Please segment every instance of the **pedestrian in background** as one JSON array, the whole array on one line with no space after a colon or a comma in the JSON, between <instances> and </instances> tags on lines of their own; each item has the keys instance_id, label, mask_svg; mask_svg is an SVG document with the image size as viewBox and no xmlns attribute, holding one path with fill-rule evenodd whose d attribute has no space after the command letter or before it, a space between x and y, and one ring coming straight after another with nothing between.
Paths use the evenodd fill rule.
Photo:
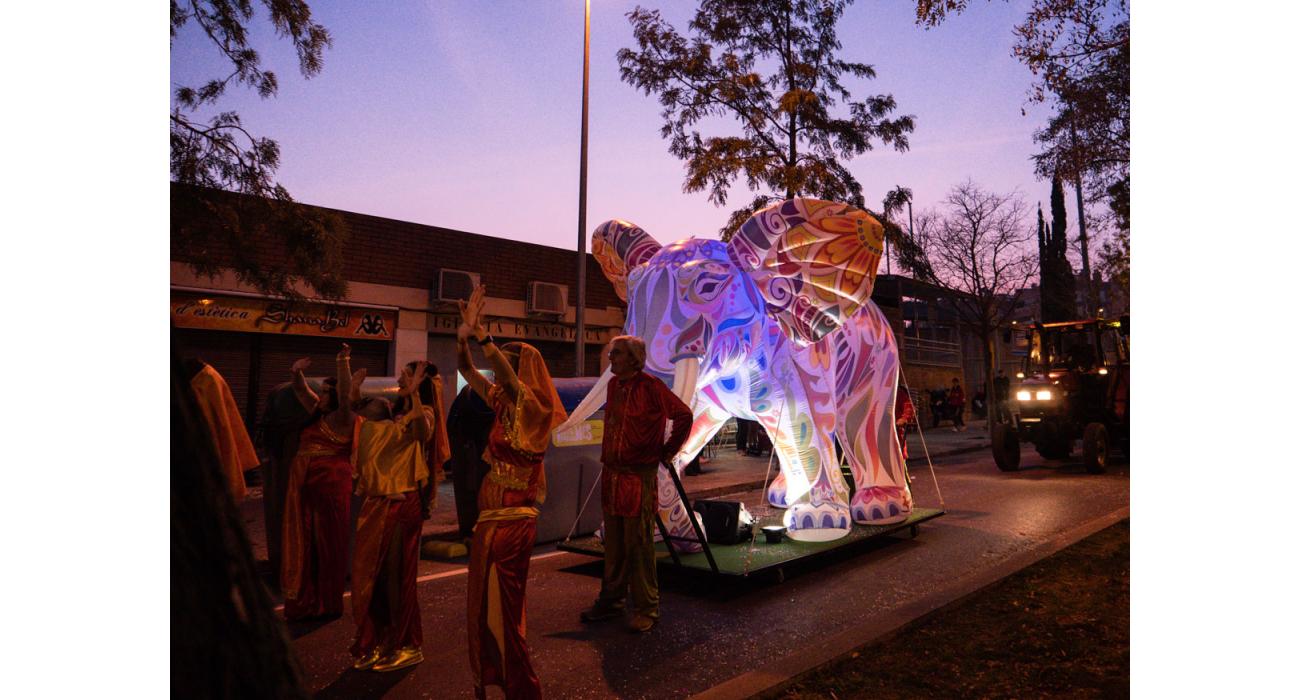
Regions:
<instances>
[{"instance_id":1,"label":"pedestrian in background","mask_svg":"<svg viewBox=\"0 0 1300 700\"><path fill-rule=\"evenodd\" d=\"M536 521L547 492L543 458L552 430L567 418L541 354L531 345L513 342L499 349L481 322L485 290L480 286L474 290L468 303L461 303L462 322L458 330L458 368L473 390L491 406L496 416L487 446L490 470L479 489L479 514L470 548L467 615L470 659L477 697L484 698L486 685L502 686L507 698L541 698L541 684L531 664L526 637L525 590L531 553L536 537ZM494 370L495 384L475 369L467 343L473 338Z\"/></svg>"},{"instance_id":2,"label":"pedestrian in background","mask_svg":"<svg viewBox=\"0 0 1300 700\"><path fill-rule=\"evenodd\" d=\"M906 437L907 427L916 417L915 407L910 398L910 394L905 387L899 386L897 392L894 413L895 417L897 436L903 458L907 459L908 455Z\"/></svg>"},{"instance_id":3,"label":"pedestrian in background","mask_svg":"<svg viewBox=\"0 0 1300 700\"><path fill-rule=\"evenodd\" d=\"M963 420L963 414L965 406L965 399L964 392L961 386L958 378L954 378L950 389L947 396L947 402L952 413L952 418L954 423L953 432L965 431L966 427Z\"/></svg>"},{"instance_id":4,"label":"pedestrian in background","mask_svg":"<svg viewBox=\"0 0 1300 700\"><path fill-rule=\"evenodd\" d=\"M605 405L601 482L602 508L604 519L604 572L600 593L593 607L581 613L582 622L593 622L620 616L630 588L634 614L628 624L631 632L646 632L655 625L660 615L653 533L657 503L656 483L660 464L669 465L687 438L693 418L690 408L661 381L643 372L646 354L644 341L634 336L618 336L610 344L609 357L612 374ZM665 441L665 429L671 420L671 436Z\"/></svg>"}]
</instances>

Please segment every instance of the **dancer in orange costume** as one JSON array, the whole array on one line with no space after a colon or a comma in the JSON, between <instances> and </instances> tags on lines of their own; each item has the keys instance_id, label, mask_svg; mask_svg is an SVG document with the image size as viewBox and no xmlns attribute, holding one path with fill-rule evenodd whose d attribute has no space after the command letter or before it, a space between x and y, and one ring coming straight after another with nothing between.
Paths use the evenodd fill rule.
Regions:
<instances>
[{"instance_id":1,"label":"dancer in orange costume","mask_svg":"<svg viewBox=\"0 0 1300 700\"><path fill-rule=\"evenodd\" d=\"M191 377L190 382L202 415L212 433L217 453L232 496L238 501L243 500L247 493L243 472L258 466L259 461L232 393L226 381L213 367L197 359L186 359L185 368Z\"/></svg>"},{"instance_id":2,"label":"dancer in orange costume","mask_svg":"<svg viewBox=\"0 0 1300 700\"><path fill-rule=\"evenodd\" d=\"M530 556L536 537L536 519L546 494L546 479L542 459L553 429L567 418L540 353L531 345L513 342L499 349L482 325L484 289L478 286L467 304L461 303L462 323L458 331L459 368L473 389L493 407L496 417L483 458L492 465L479 490L479 515L471 544L468 589L469 650L477 697L484 698L486 685L501 685L507 698L541 698L541 684L531 665L526 639L525 592ZM480 346L495 373L496 384L489 382L473 365L468 345L471 336Z\"/></svg>"}]
</instances>

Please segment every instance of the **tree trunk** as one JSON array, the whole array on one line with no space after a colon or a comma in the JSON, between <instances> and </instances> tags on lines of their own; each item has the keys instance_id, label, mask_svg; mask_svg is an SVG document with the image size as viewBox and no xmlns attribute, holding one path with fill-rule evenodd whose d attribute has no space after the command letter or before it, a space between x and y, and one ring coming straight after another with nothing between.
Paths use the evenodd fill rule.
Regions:
<instances>
[{"instance_id":1,"label":"tree trunk","mask_svg":"<svg viewBox=\"0 0 1300 700\"><path fill-rule=\"evenodd\" d=\"M987 430L992 437L996 421L996 415L992 408L993 393L992 380L996 372L994 365L995 353L994 345L997 329L986 326L982 330L982 347L985 369L984 388Z\"/></svg>"}]
</instances>

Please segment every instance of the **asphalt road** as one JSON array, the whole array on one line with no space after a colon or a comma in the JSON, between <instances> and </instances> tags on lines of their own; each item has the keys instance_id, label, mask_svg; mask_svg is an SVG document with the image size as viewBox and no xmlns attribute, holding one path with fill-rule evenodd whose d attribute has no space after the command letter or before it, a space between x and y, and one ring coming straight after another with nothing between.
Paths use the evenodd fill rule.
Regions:
<instances>
[{"instance_id":1,"label":"asphalt road","mask_svg":"<svg viewBox=\"0 0 1300 700\"><path fill-rule=\"evenodd\" d=\"M599 588L599 560L542 546L535 550L528 585L528 639L545 694L551 697L673 698L701 694L711 697L744 697L845 652L916 617L972 592L1128 515L1129 496L1128 464L1113 464L1106 475L1088 475L1077 461L1045 462L1029 446L1023 451L1021 472L999 473L987 452L950 457L934 464L946 515L922 525L915 540L903 534L887 537L808 567L786 568L784 583L765 576L730 583L660 567L662 621L648 635L630 635L616 622L590 627L579 622L578 613L592 602ZM472 698L472 684L466 650L465 613L466 577L463 565L422 562L419 587L426 662L413 668L386 674L351 671L348 650L355 629L350 616L321 626L290 626L309 690L321 697ZM939 507L941 500L927 468L914 464L914 498L920 506ZM760 508L756 493L744 497L754 510ZM502 697L494 687L488 697Z\"/></svg>"}]
</instances>

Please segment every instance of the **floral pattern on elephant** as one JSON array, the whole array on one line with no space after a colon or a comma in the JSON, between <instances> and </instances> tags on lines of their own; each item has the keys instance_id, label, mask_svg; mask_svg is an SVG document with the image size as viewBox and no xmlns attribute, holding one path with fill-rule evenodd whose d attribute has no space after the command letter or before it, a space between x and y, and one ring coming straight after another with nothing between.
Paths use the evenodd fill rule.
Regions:
<instances>
[{"instance_id":1,"label":"floral pattern on elephant","mask_svg":"<svg viewBox=\"0 0 1300 700\"><path fill-rule=\"evenodd\" d=\"M810 199L792 199L755 212L729 243L691 238L660 246L643 230L625 221L608 221L594 231L592 251L629 307L624 332L646 340L646 371L669 384L694 410L693 430L672 465L681 471L731 416L758 421L770 437L780 469L767 494L770 504L787 509L782 517L792 540L825 541L846 535L852 523L879 524L904 521L911 512L912 502L892 417L899 370L897 345L883 313L870 300L883 240L883 227L869 214L852 206ZM658 490L661 515L674 535L691 537L691 523L665 471ZM853 499L841 474L835 446L838 441L855 483Z\"/></svg>"}]
</instances>

